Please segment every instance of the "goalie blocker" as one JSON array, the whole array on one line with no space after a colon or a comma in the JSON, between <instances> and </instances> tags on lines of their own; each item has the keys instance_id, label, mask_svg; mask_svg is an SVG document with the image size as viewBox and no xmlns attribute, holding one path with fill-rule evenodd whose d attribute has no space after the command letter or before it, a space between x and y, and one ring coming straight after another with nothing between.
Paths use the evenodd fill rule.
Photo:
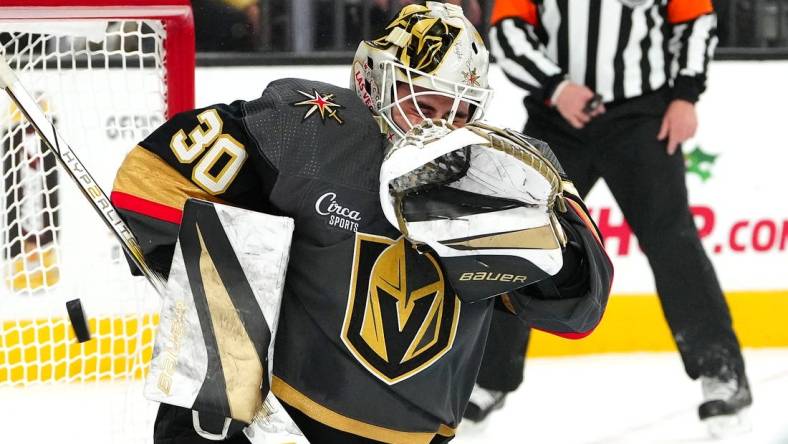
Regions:
<instances>
[{"instance_id":1,"label":"goalie blocker","mask_svg":"<svg viewBox=\"0 0 788 444\"><path fill-rule=\"evenodd\" d=\"M146 379L144 392L148 399L193 410L193 426L200 435L209 439L222 439L242 427L254 422L246 431L252 443L255 433L268 439L278 436L297 443L307 442L270 392L271 361L293 226L293 220L193 199L189 199L185 205L168 284L163 301L150 371Z\"/></svg>"}]
</instances>

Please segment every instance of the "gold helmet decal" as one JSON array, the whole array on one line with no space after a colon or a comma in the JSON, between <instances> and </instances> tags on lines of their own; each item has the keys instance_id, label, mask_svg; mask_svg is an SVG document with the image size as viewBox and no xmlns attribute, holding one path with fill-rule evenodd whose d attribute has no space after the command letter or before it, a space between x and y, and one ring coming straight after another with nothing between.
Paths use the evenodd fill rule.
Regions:
<instances>
[{"instance_id":1,"label":"gold helmet decal","mask_svg":"<svg viewBox=\"0 0 788 444\"><path fill-rule=\"evenodd\" d=\"M399 15L386 27L387 34L371 42L372 46L385 50L393 45L398 46L397 57L402 64L413 69L429 74L436 70L440 65L461 31L460 28L450 25L439 18L427 15L430 11L428 7L417 5L409 5L401 10Z\"/></svg>"},{"instance_id":2,"label":"gold helmet decal","mask_svg":"<svg viewBox=\"0 0 788 444\"><path fill-rule=\"evenodd\" d=\"M358 361L373 374L388 384L393 384L414 375L429 366L450 349L455 337L460 308L459 300L450 289L436 260L429 254L420 254L403 238L396 240L359 233L356 238L355 260L347 308L342 333L342 340ZM358 280L358 275L370 278Z\"/></svg>"}]
</instances>

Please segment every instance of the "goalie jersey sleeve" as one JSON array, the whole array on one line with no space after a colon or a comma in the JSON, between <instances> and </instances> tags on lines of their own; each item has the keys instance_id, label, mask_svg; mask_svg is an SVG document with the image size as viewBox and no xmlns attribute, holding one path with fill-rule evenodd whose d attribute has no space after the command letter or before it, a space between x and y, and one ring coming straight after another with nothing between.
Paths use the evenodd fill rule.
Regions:
<instances>
[{"instance_id":1,"label":"goalie jersey sleeve","mask_svg":"<svg viewBox=\"0 0 788 444\"><path fill-rule=\"evenodd\" d=\"M184 203L190 197L221 203L226 203L257 211L267 211L265 197L277 173L256 150L243 127L243 102L238 101L227 105L221 104L178 114L154 131L128 154L116 176L111 199L138 238L146 258L155 270L168 274Z\"/></svg>"}]
</instances>

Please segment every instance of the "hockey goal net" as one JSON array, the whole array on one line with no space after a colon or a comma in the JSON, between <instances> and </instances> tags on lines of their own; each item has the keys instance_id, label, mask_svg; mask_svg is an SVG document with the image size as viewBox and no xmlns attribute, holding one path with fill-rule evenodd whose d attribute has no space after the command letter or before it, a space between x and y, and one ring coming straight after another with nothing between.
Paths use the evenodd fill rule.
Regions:
<instances>
[{"instance_id":1,"label":"hockey goal net","mask_svg":"<svg viewBox=\"0 0 788 444\"><path fill-rule=\"evenodd\" d=\"M64 172L60 171L52 154L44 150L34 131L4 93L0 92L0 389L13 390L23 387L139 380L150 355L158 298L142 278L131 278L122 250ZM116 169L129 149L171 115L194 106L194 38L191 12L188 0L59 0L4 0L0 4L0 51L25 86L30 91L105 191L109 194ZM78 297L83 303L94 338L80 345L75 339L66 315L65 302Z\"/></svg>"}]
</instances>

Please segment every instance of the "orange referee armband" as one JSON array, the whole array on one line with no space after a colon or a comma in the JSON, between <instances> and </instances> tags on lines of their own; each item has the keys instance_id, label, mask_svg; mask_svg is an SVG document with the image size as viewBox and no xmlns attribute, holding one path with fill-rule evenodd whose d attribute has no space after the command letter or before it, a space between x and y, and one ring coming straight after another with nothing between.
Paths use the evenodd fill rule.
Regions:
<instances>
[{"instance_id":1,"label":"orange referee armband","mask_svg":"<svg viewBox=\"0 0 788 444\"><path fill-rule=\"evenodd\" d=\"M531 0L496 0L491 14L491 24L495 25L505 18L519 18L534 26L538 25L538 10L536 4Z\"/></svg>"},{"instance_id":2,"label":"orange referee armband","mask_svg":"<svg viewBox=\"0 0 788 444\"><path fill-rule=\"evenodd\" d=\"M711 0L670 0L667 7L668 19L669 23L680 23L692 20L704 15L711 13L714 11Z\"/></svg>"}]
</instances>

